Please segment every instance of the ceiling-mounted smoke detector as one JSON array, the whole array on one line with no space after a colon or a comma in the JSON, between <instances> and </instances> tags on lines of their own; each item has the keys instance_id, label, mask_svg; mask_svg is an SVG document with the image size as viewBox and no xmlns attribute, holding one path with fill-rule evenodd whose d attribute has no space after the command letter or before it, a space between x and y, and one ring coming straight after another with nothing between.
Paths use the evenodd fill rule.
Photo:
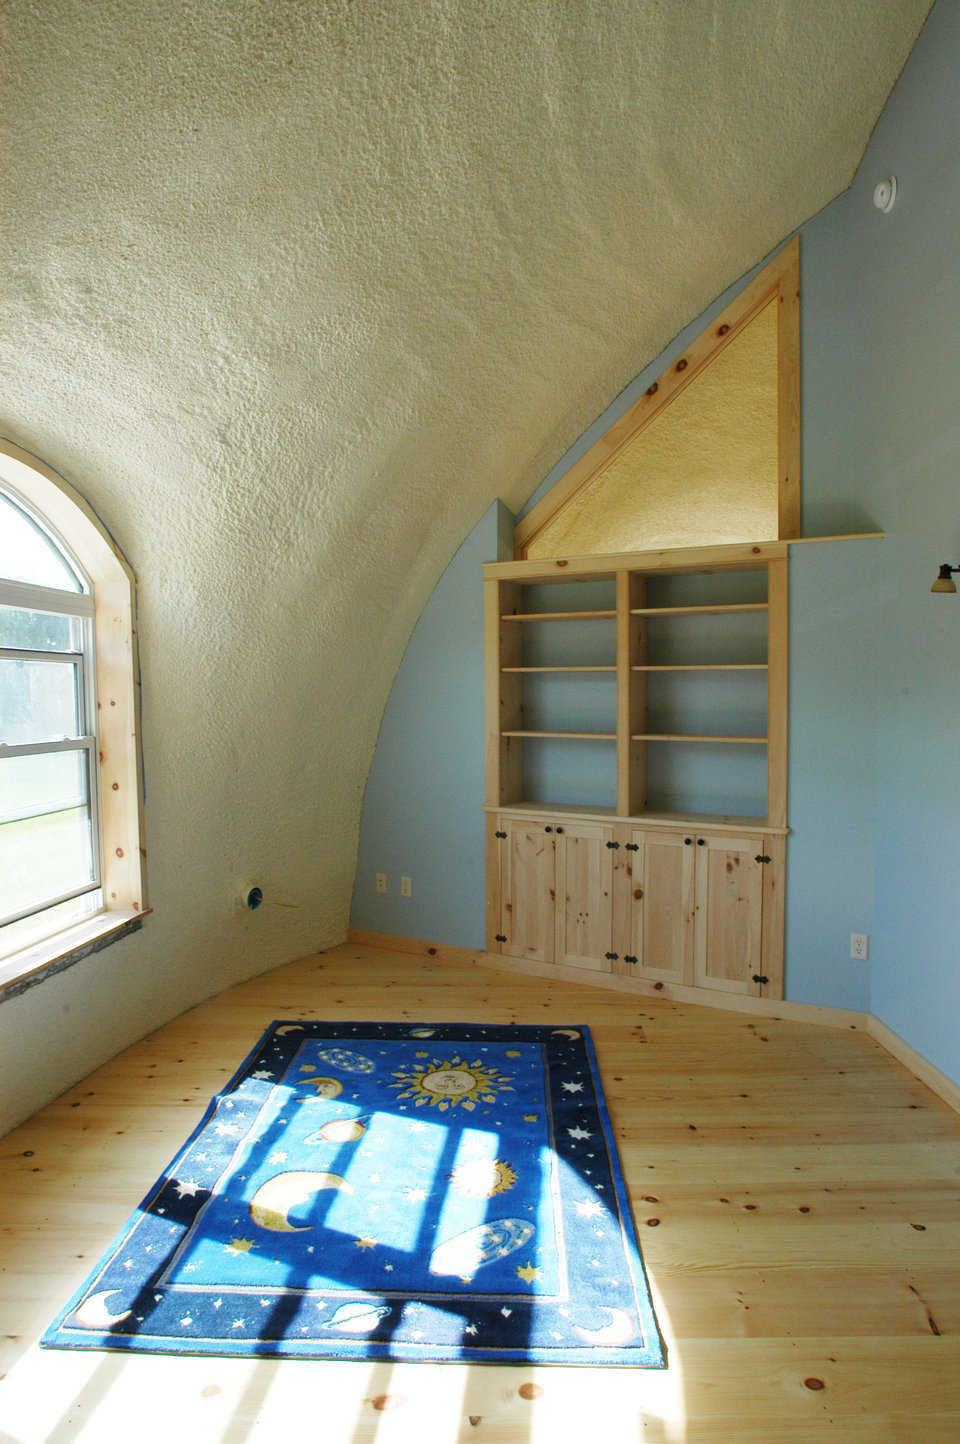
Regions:
<instances>
[{"instance_id":1,"label":"ceiling-mounted smoke detector","mask_svg":"<svg viewBox=\"0 0 960 1444\"><path fill-rule=\"evenodd\" d=\"M884 214L889 213L893 208L896 202L898 190L898 184L896 176L892 175L876 184L873 194L873 205Z\"/></svg>"}]
</instances>

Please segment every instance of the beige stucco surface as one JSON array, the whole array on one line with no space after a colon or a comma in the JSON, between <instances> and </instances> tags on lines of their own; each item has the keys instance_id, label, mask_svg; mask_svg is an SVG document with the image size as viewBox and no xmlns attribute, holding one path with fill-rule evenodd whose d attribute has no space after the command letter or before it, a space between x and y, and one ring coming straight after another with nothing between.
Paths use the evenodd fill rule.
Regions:
<instances>
[{"instance_id":1,"label":"beige stucco surface","mask_svg":"<svg viewBox=\"0 0 960 1444\"><path fill-rule=\"evenodd\" d=\"M777 303L769 302L732 342L629 442L618 452L608 466L576 493L526 548L528 558L598 554L726 543L778 537L778 454Z\"/></svg>"},{"instance_id":2,"label":"beige stucco surface","mask_svg":"<svg viewBox=\"0 0 960 1444\"><path fill-rule=\"evenodd\" d=\"M108 524L138 574L150 918L142 932L0 1008L8 1081L0 1124L23 1115L145 1030L237 978L342 938L346 926L361 795L385 697L413 623L453 550L495 495L518 506L569 443L684 322L846 184L928 7L927 0L730 0L495 3L490 0L8 0L5 46L4 310L8 341L0 430L70 478ZM236 881L261 881L269 903L251 918L234 908Z\"/></svg>"}]
</instances>

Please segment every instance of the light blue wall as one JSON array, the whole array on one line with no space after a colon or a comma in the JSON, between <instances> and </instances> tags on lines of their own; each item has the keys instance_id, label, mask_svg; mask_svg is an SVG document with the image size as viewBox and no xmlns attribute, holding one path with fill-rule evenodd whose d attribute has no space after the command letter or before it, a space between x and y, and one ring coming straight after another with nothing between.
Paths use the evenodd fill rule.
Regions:
<instances>
[{"instance_id":1,"label":"light blue wall","mask_svg":"<svg viewBox=\"0 0 960 1444\"><path fill-rule=\"evenodd\" d=\"M852 625L839 604L824 642L820 680L833 670L832 696L842 698L854 673L864 675L863 647L875 680L862 711L867 728L839 728L848 759L840 799L851 847L855 840L853 789L866 793L868 762L856 756L856 732L874 755L875 865L870 1006L877 1016L950 1076L960 1078L960 654L960 598L930 595L929 587L939 561L960 562L960 96L960 5L940 2L933 11L878 124L852 188L811 222L803 234L804 398L804 489L807 530L829 529L833 517L851 510L879 521L888 539L867 546L872 560ZM871 205L874 184L893 172L901 189L896 208L885 217ZM838 889L823 883L828 912L836 909ZM836 562L824 547L822 556L839 569L853 545ZM842 655L831 662L828 655L838 642ZM794 567L795 584L803 587L803 573Z\"/></svg>"},{"instance_id":2,"label":"light blue wall","mask_svg":"<svg viewBox=\"0 0 960 1444\"><path fill-rule=\"evenodd\" d=\"M787 906L787 996L794 1000L872 1011L941 1069L960 1079L960 606L960 599L929 594L937 563L960 561L960 224L960 5L939 0L888 103L850 189L802 230L804 529L807 534L882 528L886 540L795 547L791 559L789 868ZM494 554L485 532L489 513L446 572L410 644L385 715L365 806L354 925L481 946L483 937L481 828L478 821L483 747L479 700L457 715L463 751L446 759L446 778L428 803L421 794L431 775L431 711L447 665L480 653L479 562ZM637 377L548 474L528 507L562 475L739 290L746 276L696 319ZM368 897L365 874L384 869L408 832L417 838L419 872L456 873L455 886L405 903ZM899 177L901 198L886 217L871 206L873 185L891 172ZM445 789L453 784L462 838L441 830ZM477 871L471 875L443 855L468 836ZM850 931L871 933L870 963L849 960ZM390 857L369 835L373 827L398 843ZM478 700L483 682L479 660L470 687Z\"/></svg>"},{"instance_id":3,"label":"light blue wall","mask_svg":"<svg viewBox=\"0 0 960 1444\"><path fill-rule=\"evenodd\" d=\"M485 860L483 813L485 747L482 563L497 560L507 543L512 551L512 517L499 502L493 504L463 543L437 585L412 634L386 706L365 791L351 921L351 926L468 947L483 947L485 933L483 883ZM387 873L387 894L375 893L375 874ZM400 877L412 878L412 898L400 897Z\"/></svg>"}]
</instances>

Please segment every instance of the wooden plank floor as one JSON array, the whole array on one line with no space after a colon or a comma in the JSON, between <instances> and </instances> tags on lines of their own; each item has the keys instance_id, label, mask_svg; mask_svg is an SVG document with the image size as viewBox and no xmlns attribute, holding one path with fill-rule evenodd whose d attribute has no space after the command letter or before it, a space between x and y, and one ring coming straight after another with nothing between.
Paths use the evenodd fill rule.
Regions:
<instances>
[{"instance_id":1,"label":"wooden plank floor","mask_svg":"<svg viewBox=\"0 0 960 1444\"><path fill-rule=\"evenodd\" d=\"M0 1257L0 1442L6 1444L98 1444L128 1437L140 1444L228 1444L232 1441L324 1440L324 1444L581 1441L664 1441L668 1444L812 1444L819 1439L877 1444L955 1444L960 1437L960 1118L862 1033L738 1015L345 945L236 987L169 1024L93 1074L0 1143L3 1177ZM37 1350L35 1339L97 1258L271 1018L589 1023L593 1034L671 1367L664 1372L484 1366L377 1365L111 1355Z\"/></svg>"}]
</instances>

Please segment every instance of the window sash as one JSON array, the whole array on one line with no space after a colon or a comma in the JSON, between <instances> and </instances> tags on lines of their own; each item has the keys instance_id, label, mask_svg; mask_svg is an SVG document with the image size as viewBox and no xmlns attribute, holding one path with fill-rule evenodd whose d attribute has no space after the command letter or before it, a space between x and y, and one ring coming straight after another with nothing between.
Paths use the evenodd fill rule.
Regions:
<instances>
[{"instance_id":1,"label":"window sash","mask_svg":"<svg viewBox=\"0 0 960 1444\"><path fill-rule=\"evenodd\" d=\"M100 808L99 746L94 730L96 719L96 701L94 693L95 668L93 646L93 597L88 593L76 593L0 579L0 604L37 611L83 618L83 651L38 650L0 647L0 657L43 663L68 663L74 666L77 713L83 731L80 735L53 741L39 741L11 744L0 742L0 759L82 751L86 756L87 797L90 826L92 879L75 888L0 917L0 928L41 913L52 907L101 889L103 872ZM31 817L45 814L29 813Z\"/></svg>"},{"instance_id":2,"label":"window sash","mask_svg":"<svg viewBox=\"0 0 960 1444\"><path fill-rule=\"evenodd\" d=\"M24 608L29 610L92 618L94 614L94 600L90 593L77 593L32 584L0 579L0 604Z\"/></svg>"}]
</instances>

